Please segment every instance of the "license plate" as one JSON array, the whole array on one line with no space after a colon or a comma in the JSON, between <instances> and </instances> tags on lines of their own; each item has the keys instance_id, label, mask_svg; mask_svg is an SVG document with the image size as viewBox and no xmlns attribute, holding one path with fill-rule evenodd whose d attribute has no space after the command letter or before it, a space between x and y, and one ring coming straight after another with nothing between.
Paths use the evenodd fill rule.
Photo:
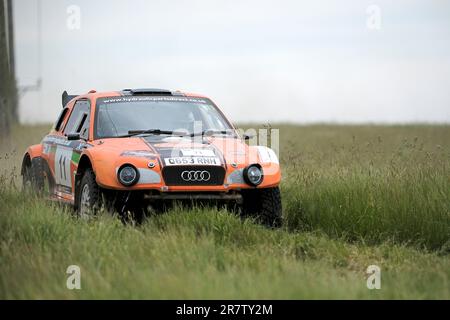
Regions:
<instances>
[{"instance_id":1,"label":"license plate","mask_svg":"<svg viewBox=\"0 0 450 320\"><path fill-rule=\"evenodd\" d=\"M173 157L171 158L166 158L164 159L165 163L166 166L175 165L221 165L220 160L218 157Z\"/></svg>"}]
</instances>

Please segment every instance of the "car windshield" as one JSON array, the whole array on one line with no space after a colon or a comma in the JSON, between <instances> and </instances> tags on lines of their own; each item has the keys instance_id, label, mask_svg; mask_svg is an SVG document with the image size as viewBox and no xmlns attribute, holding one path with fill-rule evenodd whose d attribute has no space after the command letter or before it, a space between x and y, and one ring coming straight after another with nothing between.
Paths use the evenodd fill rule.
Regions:
<instances>
[{"instance_id":1,"label":"car windshield","mask_svg":"<svg viewBox=\"0 0 450 320\"><path fill-rule=\"evenodd\" d=\"M137 132L142 131L143 134L151 134L157 132L179 132L187 135L191 135L211 130L211 131L222 134L226 132L234 134L232 127L229 123L212 103L209 99L188 97L154 96L125 97L119 97L101 98L97 100L97 111L95 129L96 138L117 137L130 135L130 132Z\"/></svg>"}]
</instances>

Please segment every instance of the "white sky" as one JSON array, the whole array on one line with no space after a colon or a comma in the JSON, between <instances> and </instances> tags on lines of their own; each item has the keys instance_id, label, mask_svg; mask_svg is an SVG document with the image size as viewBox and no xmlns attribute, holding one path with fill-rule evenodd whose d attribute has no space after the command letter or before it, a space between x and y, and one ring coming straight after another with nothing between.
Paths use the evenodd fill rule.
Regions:
<instances>
[{"instance_id":1,"label":"white sky","mask_svg":"<svg viewBox=\"0 0 450 320\"><path fill-rule=\"evenodd\" d=\"M118 1L75 1L42 0L42 92L28 92L21 98L20 115L23 122L53 122L61 108L61 92L66 89L71 93L84 93L93 88L100 90L116 90L133 87L158 87L203 93L211 97L232 121L283 122L450 122L450 1L441 0L381 1L350 0L344 1L264 1L260 0L226 1L201 0L195 1ZM20 85L32 84L38 78L37 30L37 0L13 0L15 13L16 66ZM381 8L381 30L367 28L367 7L374 4ZM81 11L80 29L69 30L67 7L77 4Z\"/></svg>"}]
</instances>

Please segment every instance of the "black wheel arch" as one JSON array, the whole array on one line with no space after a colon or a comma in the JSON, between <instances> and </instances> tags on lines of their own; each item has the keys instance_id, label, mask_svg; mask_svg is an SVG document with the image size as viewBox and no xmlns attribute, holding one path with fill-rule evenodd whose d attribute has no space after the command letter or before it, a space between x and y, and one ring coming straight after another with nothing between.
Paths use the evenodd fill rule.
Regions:
<instances>
[{"instance_id":1,"label":"black wheel arch","mask_svg":"<svg viewBox=\"0 0 450 320\"><path fill-rule=\"evenodd\" d=\"M31 157L28 152L24 155L22 162L21 169L21 175L23 176L25 174L26 170L27 167L31 167Z\"/></svg>"},{"instance_id":2,"label":"black wheel arch","mask_svg":"<svg viewBox=\"0 0 450 320\"><path fill-rule=\"evenodd\" d=\"M78 200L80 193L80 187L83 176L85 172L89 169L93 170L93 167L91 161L87 155L82 155L78 164L76 176L75 174L75 179L74 188L75 186L74 195L74 206L76 210L78 205Z\"/></svg>"}]
</instances>

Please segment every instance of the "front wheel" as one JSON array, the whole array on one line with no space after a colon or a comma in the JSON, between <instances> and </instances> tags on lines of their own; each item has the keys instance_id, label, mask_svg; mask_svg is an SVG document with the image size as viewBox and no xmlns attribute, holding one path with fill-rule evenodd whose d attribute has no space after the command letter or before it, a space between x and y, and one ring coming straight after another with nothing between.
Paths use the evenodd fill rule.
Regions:
<instances>
[{"instance_id":1,"label":"front wheel","mask_svg":"<svg viewBox=\"0 0 450 320\"><path fill-rule=\"evenodd\" d=\"M79 216L84 219L88 219L89 218L97 213L101 206L101 194L100 189L96 182L95 175L92 169L87 169L84 173L79 187L77 199L77 208Z\"/></svg>"},{"instance_id":2,"label":"front wheel","mask_svg":"<svg viewBox=\"0 0 450 320\"><path fill-rule=\"evenodd\" d=\"M270 227L280 227L282 222L282 211L281 196L279 187L272 188L267 188L243 190L242 193L243 198L242 211L244 217L250 217L254 218L259 222Z\"/></svg>"},{"instance_id":3,"label":"front wheel","mask_svg":"<svg viewBox=\"0 0 450 320\"><path fill-rule=\"evenodd\" d=\"M128 192L124 193L117 193L100 188L96 182L95 174L92 169L87 169L83 175L77 191L76 203L76 207L79 217L83 219L89 219L97 214L100 210L103 207L106 212L114 213L113 211L117 212L123 223L134 222L141 223L143 220L145 208L143 207L139 197L132 196L132 194Z\"/></svg>"}]
</instances>

